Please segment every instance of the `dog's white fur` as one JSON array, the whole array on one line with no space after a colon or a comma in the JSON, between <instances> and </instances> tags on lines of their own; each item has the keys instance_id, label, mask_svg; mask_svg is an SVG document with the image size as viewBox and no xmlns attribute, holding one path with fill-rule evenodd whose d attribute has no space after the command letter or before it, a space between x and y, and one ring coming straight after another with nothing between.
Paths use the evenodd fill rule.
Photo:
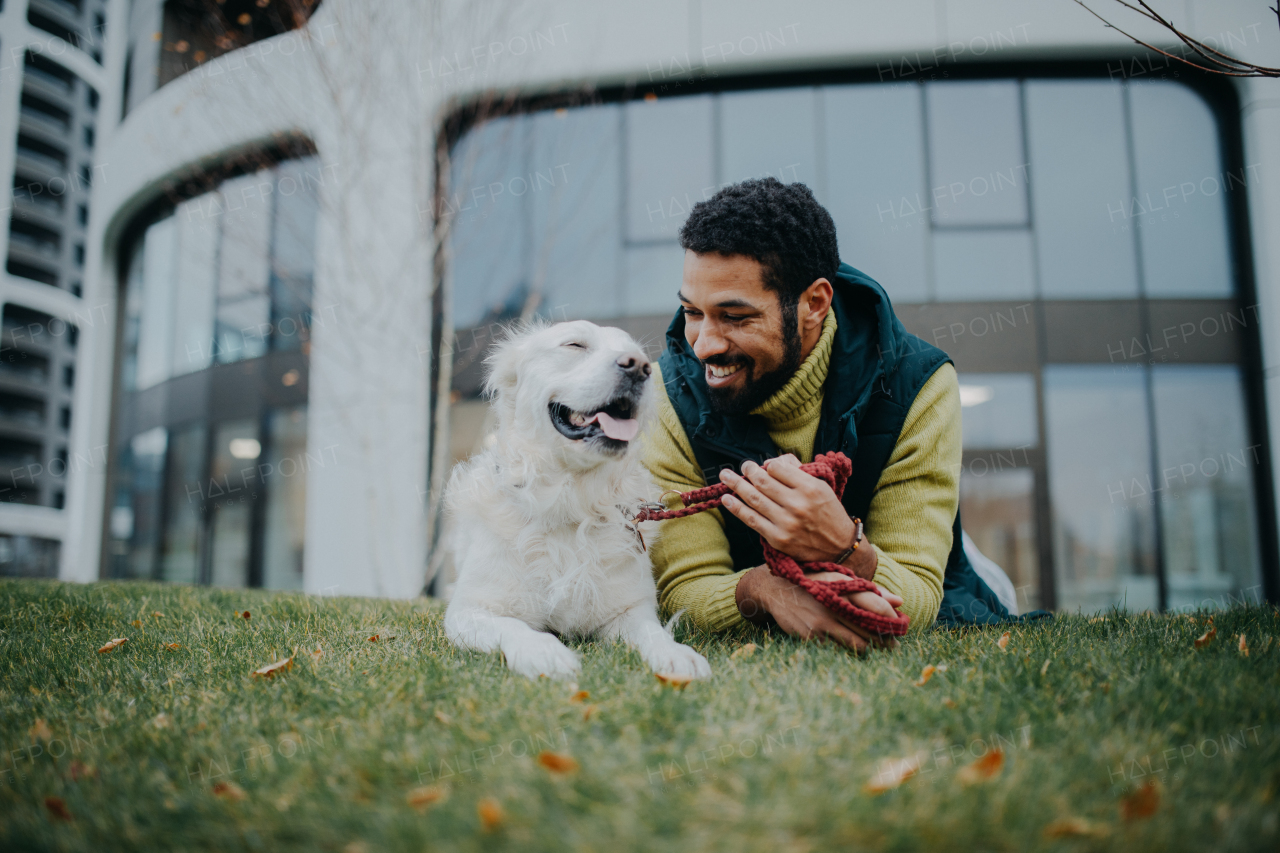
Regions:
<instances>
[{"instance_id":1,"label":"dog's white fur","mask_svg":"<svg viewBox=\"0 0 1280 853\"><path fill-rule=\"evenodd\" d=\"M555 401L576 412L594 412L628 390L637 404L641 433L655 415L647 360L638 344L622 330L576 321L526 329L507 338L489 359L488 390L494 399L496 442L453 472L447 492L447 506L454 520L454 549L458 578L445 618L446 634L456 647L487 652L502 650L510 669L527 677L572 678L580 669L578 656L551 633L621 640L634 647L654 672L696 678L711 675L706 658L674 640L659 622L651 562L618 505L635 509L641 500L655 500L659 491L641 462L638 438L625 444L569 439L553 426L548 405ZM632 358L641 360L644 376L621 367ZM654 523L644 524L645 542L651 545L657 534Z\"/></svg>"}]
</instances>

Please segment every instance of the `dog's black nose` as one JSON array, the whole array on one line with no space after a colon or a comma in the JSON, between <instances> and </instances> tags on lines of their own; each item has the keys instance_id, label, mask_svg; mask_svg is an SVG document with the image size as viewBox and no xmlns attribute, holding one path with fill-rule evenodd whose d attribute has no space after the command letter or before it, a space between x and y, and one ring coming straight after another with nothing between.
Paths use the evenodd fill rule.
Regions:
<instances>
[{"instance_id":1,"label":"dog's black nose","mask_svg":"<svg viewBox=\"0 0 1280 853\"><path fill-rule=\"evenodd\" d=\"M623 355L618 358L616 363L623 371L629 375L637 378L642 377L648 377L652 371L651 363L642 355L637 353L629 353Z\"/></svg>"}]
</instances>

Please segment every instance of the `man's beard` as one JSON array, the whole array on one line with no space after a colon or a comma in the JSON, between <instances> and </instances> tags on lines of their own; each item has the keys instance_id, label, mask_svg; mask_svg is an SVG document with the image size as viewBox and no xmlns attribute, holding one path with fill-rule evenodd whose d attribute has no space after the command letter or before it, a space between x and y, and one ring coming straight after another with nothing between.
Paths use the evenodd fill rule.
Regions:
<instances>
[{"instance_id":1,"label":"man's beard","mask_svg":"<svg viewBox=\"0 0 1280 853\"><path fill-rule=\"evenodd\" d=\"M756 379L751 378L755 361L743 354L713 356L703 361L704 365L725 367L737 364L744 375L744 382L741 388L732 389L708 387L712 410L721 415L736 416L748 414L771 397L793 377L802 364L801 349L801 339L797 325L797 304L782 306L781 317L783 348L783 357L778 367Z\"/></svg>"}]
</instances>

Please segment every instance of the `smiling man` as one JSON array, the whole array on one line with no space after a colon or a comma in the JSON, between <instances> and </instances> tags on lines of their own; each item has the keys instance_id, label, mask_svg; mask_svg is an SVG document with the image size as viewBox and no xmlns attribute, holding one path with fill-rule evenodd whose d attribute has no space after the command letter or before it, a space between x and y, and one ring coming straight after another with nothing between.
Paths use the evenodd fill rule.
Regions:
<instances>
[{"instance_id":1,"label":"smiling man","mask_svg":"<svg viewBox=\"0 0 1280 853\"><path fill-rule=\"evenodd\" d=\"M889 616L896 606L910 617L913 631L933 624L940 610L954 621L994 621L1010 617L970 568L959 542L958 481L961 459L960 403L956 373L948 355L903 330L882 287L839 259L834 222L805 185L767 178L739 183L694 206L679 236L685 255L680 311L671 324L658 372L659 424L648 436L646 463L663 488L687 491L720 479L735 491L722 502L725 509L668 521L652 555L661 604L667 615L682 610L701 629L728 630L745 621L772 622L794 637L835 641L859 651L882 640L839 618L802 589L771 574L764 562L759 537L800 561L838 561L880 586L884 597L866 591L851 596L857 606ZM844 500L798 467L826 451L842 451L854 461Z\"/></svg>"}]
</instances>

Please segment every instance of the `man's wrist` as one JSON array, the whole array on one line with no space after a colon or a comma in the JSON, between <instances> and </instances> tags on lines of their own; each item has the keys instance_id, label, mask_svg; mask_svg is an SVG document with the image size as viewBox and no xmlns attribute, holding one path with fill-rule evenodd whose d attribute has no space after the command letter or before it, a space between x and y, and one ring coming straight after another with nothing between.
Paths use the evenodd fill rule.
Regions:
<instances>
[{"instance_id":1,"label":"man's wrist","mask_svg":"<svg viewBox=\"0 0 1280 853\"><path fill-rule=\"evenodd\" d=\"M755 624L766 624L771 618L765 605L761 581L761 572L768 574L767 568L763 566L758 566L742 572L735 590L735 599L739 612L746 620Z\"/></svg>"}]
</instances>

